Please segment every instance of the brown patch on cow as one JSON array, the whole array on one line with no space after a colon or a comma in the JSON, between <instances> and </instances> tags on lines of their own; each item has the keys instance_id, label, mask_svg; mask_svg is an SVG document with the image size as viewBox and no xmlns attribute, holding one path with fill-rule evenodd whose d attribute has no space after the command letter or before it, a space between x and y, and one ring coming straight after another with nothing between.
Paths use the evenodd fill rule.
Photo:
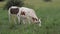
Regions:
<instances>
[{"instance_id":1,"label":"brown patch on cow","mask_svg":"<svg viewBox=\"0 0 60 34\"><path fill-rule=\"evenodd\" d=\"M10 12L12 13L10 14L17 14L19 12L19 8L11 8Z\"/></svg>"},{"instance_id":2,"label":"brown patch on cow","mask_svg":"<svg viewBox=\"0 0 60 34\"><path fill-rule=\"evenodd\" d=\"M21 12L21 15L25 15L25 12Z\"/></svg>"},{"instance_id":3,"label":"brown patch on cow","mask_svg":"<svg viewBox=\"0 0 60 34\"><path fill-rule=\"evenodd\" d=\"M37 19L32 17L33 22L34 21L37 21Z\"/></svg>"}]
</instances>

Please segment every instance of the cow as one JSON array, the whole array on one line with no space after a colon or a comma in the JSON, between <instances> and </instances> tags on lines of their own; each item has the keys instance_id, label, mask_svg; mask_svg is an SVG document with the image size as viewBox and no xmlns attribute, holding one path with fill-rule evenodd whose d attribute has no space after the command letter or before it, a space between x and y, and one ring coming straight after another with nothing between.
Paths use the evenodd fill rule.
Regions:
<instances>
[{"instance_id":1,"label":"cow","mask_svg":"<svg viewBox=\"0 0 60 34\"><path fill-rule=\"evenodd\" d=\"M16 18L14 18L14 17L17 17L18 18L18 22L20 23L20 15L19 15L20 8L16 6L12 6L9 8L9 10L8 10L8 15L9 15L9 23L11 21L11 17L13 17L13 19L15 24L18 24L16 23ZM14 16L14 17L13 16Z\"/></svg>"},{"instance_id":2,"label":"cow","mask_svg":"<svg viewBox=\"0 0 60 34\"><path fill-rule=\"evenodd\" d=\"M38 18L36 15L35 11L33 9L24 7L21 7L19 13L20 11L20 15L22 22L25 24L28 20L28 23L32 23L30 22L35 23L39 23L39 26L41 26L41 20L39 19Z\"/></svg>"},{"instance_id":3,"label":"cow","mask_svg":"<svg viewBox=\"0 0 60 34\"><path fill-rule=\"evenodd\" d=\"M21 22L20 23L21 19L23 23L26 24L27 21L29 24L32 23L39 23L39 26L41 26L41 20L37 18L39 17L36 16L36 14L34 10L29 8L23 7L11 6L9 9L8 13L9 17L9 21L10 23L11 16L16 16L18 19L19 25ZM16 19L14 17L14 21L16 25Z\"/></svg>"}]
</instances>

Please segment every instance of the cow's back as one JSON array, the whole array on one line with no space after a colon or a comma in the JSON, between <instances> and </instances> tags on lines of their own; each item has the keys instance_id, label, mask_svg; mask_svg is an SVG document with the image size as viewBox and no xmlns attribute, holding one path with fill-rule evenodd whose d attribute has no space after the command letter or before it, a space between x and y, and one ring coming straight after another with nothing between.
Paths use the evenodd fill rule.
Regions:
<instances>
[{"instance_id":1,"label":"cow's back","mask_svg":"<svg viewBox=\"0 0 60 34\"><path fill-rule=\"evenodd\" d=\"M12 5L9 9L10 13L13 14L18 14L19 10L20 10L19 7L13 6Z\"/></svg>"}]
</instances>

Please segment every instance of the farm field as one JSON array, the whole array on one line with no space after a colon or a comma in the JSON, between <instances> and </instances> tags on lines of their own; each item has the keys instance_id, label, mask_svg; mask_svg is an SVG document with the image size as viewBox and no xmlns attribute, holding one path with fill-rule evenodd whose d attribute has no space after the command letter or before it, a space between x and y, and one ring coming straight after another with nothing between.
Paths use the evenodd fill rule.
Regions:
<instances>
[{"instance_id":1,"label":"farm field","mask_svg":"<svg viewBox=\"0 0 60 34\"><path fill-rule=\"evenodd\" d=\"M8 11L7 10L3 10L4 3L5 3L7 2L3 2L1 3L0 1L0 34L60 34L60 0L52 0L52 2L45 2L42 0L28 0L30 1L26 0L25 1L25 2L27 6L28 7L33 8L35 10L38 17L41 18L42 24L42 26L40 27L36 24L25 24L27 25L21 24L22 25L14 24L9 24L8 17ZM29 6L30 5L32 6Z\"/></svg>"}]
</instances>

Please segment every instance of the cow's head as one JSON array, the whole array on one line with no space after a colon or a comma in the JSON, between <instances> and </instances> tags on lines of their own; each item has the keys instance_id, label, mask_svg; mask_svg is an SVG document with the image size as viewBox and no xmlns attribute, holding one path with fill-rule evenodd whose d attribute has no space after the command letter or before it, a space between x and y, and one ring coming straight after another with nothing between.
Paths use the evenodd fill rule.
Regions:
<instances>
[{"instance_id":1,"label":"cow's head","mask_svg":"<svg viewBox=\"0 0 60 34\"><path fill-rule=\"evenodd\" d=\"M32 17L33 22L37 24L42 22L40 21L42 20L35 18Z\"/></svg>"},{"instance_id":2,"label":"cow's head","mask_svg":"<svg viewBox=\"0 0 60 34\"><path fill-rule=\"evenodd\" d=\"M36 18L32 18L32 19L34 23L39 24L40 27L41 25L41 20Z\"/></svg>"}]
</instances>

